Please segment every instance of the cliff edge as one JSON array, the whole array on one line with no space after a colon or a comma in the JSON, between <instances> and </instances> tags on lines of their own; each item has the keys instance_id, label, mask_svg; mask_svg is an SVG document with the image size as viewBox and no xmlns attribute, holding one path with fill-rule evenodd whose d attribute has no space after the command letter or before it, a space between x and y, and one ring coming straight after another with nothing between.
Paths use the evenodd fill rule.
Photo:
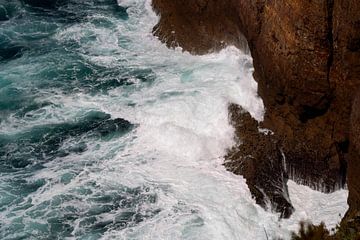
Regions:
<instances>
[{"instance_id":1,"label":"cliff edge","mask_svg":"<svg viewBox=\"0 0 360 240\"><path fill-rule=\"evenodd\" d=\"M288 197L286 182L289 178L318 190L328 192L344 187L347 181L350 193L349 200L350 208L346 218L360 217L360 183L357 179L357 175L360 171L360 97L355 98L360 91L360 2L355 0L335 0L313 1L287 0L272 1L260 0L183 0L170 1L166 0L153 0L153 7L160 16L160 21L154 28L154 34L170 47L178 46L194 54L205 54L212 51L217 51L229 45L244 48L247 42L253 58L255 70L254 76L258 84L258 92L265 104L266 112L264 121L259 123L254 120L238 106L231 104L229 117L243 143L229 150L225 164L228 169L245 177L252 193L259 204L265 205L265 199L271 199L274 209L282 213L282 217L289 217L293 210ZM268 128L273 134L259 133L258 128Z\"/></svg>"}]
</instances>

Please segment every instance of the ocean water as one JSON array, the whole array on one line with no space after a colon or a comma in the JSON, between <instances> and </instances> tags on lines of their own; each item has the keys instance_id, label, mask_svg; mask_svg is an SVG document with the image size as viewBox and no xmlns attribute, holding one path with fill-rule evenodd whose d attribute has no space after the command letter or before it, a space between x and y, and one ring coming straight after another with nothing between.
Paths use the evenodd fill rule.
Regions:
<instances>
[{"instance_id":1,"label":"ocean water","mask_svg":"<svg viewBox=\"0 0 360 240\"><path fill-rule=\"evenodd\" d=\"M265 108L256 93L257 85L252 76L252 57L230 46L221 52L202 56L193 56L178 49L169 50L152 35L151 31L158 19L152 11L149 0L10 0L0 0L0 239L203 239L270 239L278 237L289 239L291 231L297 230L299 220L325 221L330 228L335 226L347 209L345 190L326 195L289 182L290 196L297 211L290 220L280 220L279 215L256 205L243 178L226 171L222 165L224 153L234 142L234 130L228 123L227 105L231 102L239 103L260 121Z\"/></svg>"}]
</instances>

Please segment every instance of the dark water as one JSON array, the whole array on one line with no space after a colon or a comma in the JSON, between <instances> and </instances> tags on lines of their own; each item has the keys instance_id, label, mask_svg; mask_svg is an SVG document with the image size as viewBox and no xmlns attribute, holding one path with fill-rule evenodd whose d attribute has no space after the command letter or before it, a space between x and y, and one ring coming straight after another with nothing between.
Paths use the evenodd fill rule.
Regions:
<instances>
[{"instance_id":1,"label":"dark water","mask_svg":"<svg viewBox=\"0 0 360 240\"><path fill-rule=\"evenodd\" d=\"M83 57L89 52L82 45L96 41L96 34L90 30L86 33L86 23L90 26L110 29L115 27L115 23L126 22L129 18L126 9L119 6L115 0L0 0L0 200L0 239L62 239L69 237L84 239L97 239L108 230L119 230L139 223L157 214L158 209L139 212L142 205L155 203L157 198L149 186L128 187L120 184L113 186L106 186L94 179L83 179L80 184L65 187L82 175L96 170L98 163L116 155L122 148L122 139L136 128L136 124L97 109L75 105L67 111L62 99L78 94L85 94L91 96L107 95L110 90L120 88L125 92L133 90L134 78L141 84L151 84L156 79L151 69L121 66L113 67L97 65ZM59 41L58 34L74 26L80 26L85 33L82 38ZM67 190L56 191L57 186ZM85 167L88 172L84 174Z\"/></svg>"}]
</instances>

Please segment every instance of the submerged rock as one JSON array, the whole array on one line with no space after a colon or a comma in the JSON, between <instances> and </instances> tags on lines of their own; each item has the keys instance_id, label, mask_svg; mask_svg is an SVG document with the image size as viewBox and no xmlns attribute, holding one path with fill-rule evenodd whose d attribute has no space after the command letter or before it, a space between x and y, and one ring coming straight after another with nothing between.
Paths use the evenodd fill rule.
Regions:
<instances>
[{"instance_id":1,"label":"submerged rock","mask_svg":"<svg viewBox=\"0 0 360 240\"><path fill-rule=\"evenodd\" d=\"M258 202L263 203L267 196L277 206L287 202L286 193L280 200L275 193L263 194L256 189L267 189L265 181L256 182L256 174L260 174L268 168L269 161L276 165L267 177L273 186L282 190L287 178L279 179L284 170L281 166L283 156L279 155L278 149L282 149L286 159L286 167L289 178L318 190L330 192L345 186L347 161L349 165L350 212L360 211L360 195L356 183L355 173L360 171L359 155L350 149L359 149L351 136L350 119L355 93L360 86L360 2L353 0L302 1L228 0L224 1L212 0L177 1L153 0L153 7L160 16L160 21L154 28L154 34L170 47L178 46L194 54L203 54L220 49L228 45L234 45L242 49L246 44L245 37L253 57L255 70L254 76L258 84L258 91L264 102L266 109L264 120L261 126L274 132L276 138L263 137L259 138L259 133L249 134L247 128L238 128L237 134L244 141L244 145L230 151L226 165L236 173L243 174L247 179L250 189ZM249 158L245 167L241 166L244 155L252 155L256 158ZM258 141L265 142L262 147L250 145ZM237 126L241 123L233 123Z\"/></svg>"}]
</instances>

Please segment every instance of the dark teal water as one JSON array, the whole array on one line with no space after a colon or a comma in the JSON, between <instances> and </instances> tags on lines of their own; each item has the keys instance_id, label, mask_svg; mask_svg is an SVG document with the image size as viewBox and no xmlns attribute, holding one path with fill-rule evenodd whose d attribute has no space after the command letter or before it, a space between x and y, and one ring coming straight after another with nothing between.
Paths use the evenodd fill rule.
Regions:
<instances>
[{"instance_id":1,"label":"dark teal water","mask_svg":"<svg viewBox=\"0 0 360 240\"><path fill-rule=\"evenodd\" d=\"M60 100L78 94L85 94L90 96L107 95L109 90L119 88L130 92L135 78L141 83L151 84L155 77L150 69L136 68L100 66L86 59L85 55L89 54L83 45L96 41L97 35L86 27L111 29L116 27L114 22L126 22L129 18L126 9L119 6L115 0L18 0L0 0L0 199L0 239L63 239L67 237L76 237L82 239L97 239L105 232L111 229L122 229L140 222L157 214L157 210L141 213L137 210L143 204L150 204L156 202L156 195L145 186L129 187L120 184L116 186L105 186L90 178L64 191L53 191L48 195L49 190L58 185L64 188L82 174L87 167L91 173L98 163L114 156L121 148L122 138L135 129L136 124L97 109L74 105L69 111L65 110L64 102ZM80 40L74 39L59 40L58 35L74 26L82 26L84 33ZM114 214L110 219L103 219L104 214ZM118 142L117 146L107 148L112 142ZM106 155L102 152L106 146Z\"/></svg>"}]
</instances>

